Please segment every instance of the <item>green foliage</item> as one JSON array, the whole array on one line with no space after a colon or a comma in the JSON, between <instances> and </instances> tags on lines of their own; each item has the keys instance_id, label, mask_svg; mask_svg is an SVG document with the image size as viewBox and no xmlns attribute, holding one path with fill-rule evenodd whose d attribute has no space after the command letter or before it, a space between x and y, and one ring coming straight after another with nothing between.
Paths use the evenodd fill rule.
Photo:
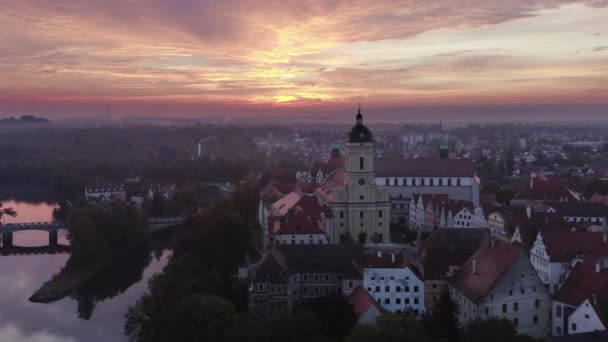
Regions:
<instances>
[{"instance_id":1,"label":"green foliage","mask_svg":"<svg viewBox=\"0 0 608 342\"><path fill-rule=\"evenodd\" d=\"M72 248L71 255L66 265L66 269L89 268L94 268L102 265L112 259L118 254L142 244L147 236L147 222L145 217L135 208L123 202L105 202L97 204L87 204L69 209L67 214L68 238Z\"/></svg>"},{"instance_id":2,"label":"green foliage","mask_svg":"<svg viewBox=\"0 0 608 342\"><path fill-rule=\"evenodd\" d=\"M335 340L340 341L350 334L357 320L357 317L351 305L344 296L338 294L334 294L329 296L321 297L309 300L301 305L297 310L307 310L313 313L321 322L321 330L323 334Z\"/></svg>"},{"instance_id":3,"label":"green foliage","mask_svg":"<svg viewBox=\"0 0 608 342\"><path fill-rule=\"evenodd\" d=\"M423 317L423 322L426 333L433 341L454 342L458 342L460 333L459 329L458 314L458 307L457 303L453 301L447 289L444 289L436 306L433 312L425 314Z\"/></svg>"},{"instance_id":4,"label":"green foliage","mask_svg":"<svg viewBox=\"0 0 608 342\"><path fill-rule=\"evenodd\" d=\"M3 208L2 203L0 203L0 220L2 220L3 217L6 216L16 217L17 215L13 208L9 207L10 208ZM1 221L0 222L1 225Z\"/></svg>"},{"instance_id":5,"label":"green foliage","mask_svg":"<svg viewBox=\"0 0 608 342\"><path fill-rule=\"evenodd\" d=\"M431 341L425 334L423 325L417 318L411 315L404 315L400 316L392 313L386 313L376 319L376 325L362 326L356 327L351 336L346 339L347 342L374 342L378 341L389 342L422 342Z\"/></svg>"},{"instance_id":6,"label":"green foliage","mask_svg":"<svg viewBox=\"0 0 608 342\"><path fill-rule=\"evenodd\" d=\"M486 320L480 320L480 319L470 322L464 329L463 335L466 342L532 342L535 340L531 337L526 335L519 335L515 327L512 322L506 319L491 318Z\"/></svg>"}]
</instances>

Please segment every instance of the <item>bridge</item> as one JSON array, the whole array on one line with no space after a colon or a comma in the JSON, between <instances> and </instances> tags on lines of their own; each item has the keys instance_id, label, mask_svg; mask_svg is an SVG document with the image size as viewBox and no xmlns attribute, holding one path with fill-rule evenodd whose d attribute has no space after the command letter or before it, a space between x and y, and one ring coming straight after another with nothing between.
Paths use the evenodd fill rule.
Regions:
<instances>
[{"instance_id":1,"label":"bridge","mask_svg":"<svg viewBox=\"0 0 608 342\"><path fill-rule=\"evenodd\" d=\"M58 245L38 246L33 247L11 246L6 246L0 247L0 255L6 256L11 255L38 255L45 254L43 255L54 254L66 254L70 252L70 245L56 244Z\"/></svg>"},{"instance_id":2,"label":"bridge","mask_svg":"<svg viewBox=\"0 0 608 342\"><path fill-rule=\"evenodd\" d=\"M49 234L49 247L58 246L58 235L57 231L68 228L63 223L56 221L51 222L40 222L18 223L0 224L0 234L2 238L2 247L17 248L13 246L13 233L23 231L29 231L34 230L47 231ZM149 218L148 221L149 231L154 232L179 225L185 222L187 218L185 217L171 217L169 218ZM26 247L18 247L22 249Z\"/></svg>"}]
</instances>

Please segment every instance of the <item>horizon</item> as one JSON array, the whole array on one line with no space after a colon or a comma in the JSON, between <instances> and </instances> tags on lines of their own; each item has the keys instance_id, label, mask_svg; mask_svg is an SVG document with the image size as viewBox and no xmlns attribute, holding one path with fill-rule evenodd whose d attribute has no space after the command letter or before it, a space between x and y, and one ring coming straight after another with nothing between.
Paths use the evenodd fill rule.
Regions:
<instances>
[{"instance_id":1,"label":"horizon","mask_svg":"<svg viewBox=\"0 0 608 342\"><path fill-rule=\"evenodd\" d=\"M0 8L0 20L6 25L0 43L7 48L0 56L3 79L0 84L0 116L35 115L58 119L141 118L196 118L216 120L267 120L302 121L302 116L320 120L328 115L347 121L360 101L371 121L386 122L393 120L430 121L544 121L603 120L608 112L608 2L600 1L468 2L418 3L386 0L373 2L316 1L304 3L275 3L238 1L201 1L100 2L63 0L13 3Z\"/></svg>"}]
</instances>

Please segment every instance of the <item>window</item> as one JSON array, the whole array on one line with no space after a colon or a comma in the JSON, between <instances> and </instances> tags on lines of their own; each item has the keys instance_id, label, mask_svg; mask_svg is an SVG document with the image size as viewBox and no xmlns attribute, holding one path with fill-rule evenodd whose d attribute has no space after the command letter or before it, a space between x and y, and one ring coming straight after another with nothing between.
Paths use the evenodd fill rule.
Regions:
<instances>
[{"instance_id":1,"label":"window","mask_svg":"<svg viewBox=\"0 0 608 342\"><path fill-rule=\"evenodd\" d=\"M502 304L502 313L507 313L507 304Z\"/></svg>"},{"instance_id":2,"label":"window","mask_svg":"<svg viewBox=\"0 0 608 342\"><path fill-rule=\"evenodd\" d=\"M539 316L535 315L533 317L533 323L538 323L538 317Z\"/></svg>"},{"instance_id":3,"label":"window","mask_svg":"<svg viewBox=\"0 0 608 342\"><path fill-rule=\"evenodd\" d=\"M416 179L417 178L412 178L412 184L410 185L415 186L416 186L416 182L417 184Z\"/></svg>"},{"instance_id":4,"label":"window","mask_svg":"<svg viewBox=\"0 0 608 342\"><path fill-rule=\"evenodd\" d=\"M421 186L425 186L425 178L421 178Z\"/></svg>"},{"instance_id":5,"label":"window","mask_svg":"<svg viewBox=\"0 0 608 342\"><path fill-rule=\"evenodd\" d=\"M390 298L385 298L384 303L386 304L390 304Z\"/></svg>"},{"instance_id":6,"label":"window","mask_svg":"<svg viewBox=\"0 0 608 342\"><path fill-rule=\"evenodd\" d=\"M308 287L304 287L303 289L303 293L306 294L308 293Z\"/></svg>"},{"instance_id":7,"label":"window","mask_svg":"<svg viewBox=\"0 0 608 342\"><path fill-rule=\"evenodd\" d=\"M524 288L521 288L520 293L522 294L526 293L525 292Z\"/></svg>"},{"instance_id":8,"label":"window","mask_svg":"<svg viewBox=\"0 0 608 342\"><path fill-rule=\"evenodd\" d=\"M437 296L432 296L432 299L433 303L437 303Z\"/></svg>"},{"instance_id":9,"label":"window","mask_svg":"<svg viewBox=\"0 0 608 342\"><path fill-rule=\"evenodd\" d=\"M516 318L514 318L513 321L514 326L517 327L518 327L518 319Z\"/></svg>"},{"instance_id":10,"label":"window","mask_svg":"<svg viewBox=\"0 0 608 342\"><path fill-rule=\"evenodd\" d=\"M435 283L433 283L432 286L433 289L436 289L437 288L437 284Z\"/></svg>"},{"instance_id":11,"label":"window","mask_svg":"<svg viewBox=\"0 0 608 342\"><path fill-rule=\"evenodd\" d=\"M484 309L484 314L488 315L489 313L489 309L490 308L486 307Z\"/></svg>"},{"instance_id":12,"label":"window","mask_svg":"<svg viewBox=\"0 0 608 342\"><path fill-rule=\"evenodd\" d=\"M390 292L390 287L389 286L385 286L385 292Z\"/></svg>"},{"instance_id":13,"label":"window","mask_svg":"<svg viewBox=\"0 0 608 342\"><path fill-rule=\"evenodd\" d=\"M409 292L409 286L405 286L404 288L404 292Z\"/></svg>"},{"instance_id":14,"label":"window","mask_svg":"<svg viewBox=\"0 0 608 342\"><path fill-rule=\"evenodd\" d=\"M396 298L396 304L401 304L401 298Z\"/></svg>"},{"instance_id":15,"label":"window","mask_svg":"<svg viewBox=\"0 0 608 342\"><path fill-rule=\"evenodd\" d=\"M430 181L430 186L434 186L434 178L431 178Z\"/></svg>"},{"instance_id":16,"label":"window","mask_svg":"<svg viewBox=\"0 0 608 342\"><path fill-rule=\"evenodd\" d=\"M383 210L379 210L378 214L381 219L383 216Z\"/></svg>"},{"instance_id":17,"label":"window","mask_svg":"<svg viewBox=\"0 0 608 342\"><path fill-rule=\"evenodd\" d=\"M365 169L364 168L364 157L360 157L359 162L360 171L361 170Z\"/></svg>"},{"instance_id":18,"label":"window","mask_svg":"<svg viewBox=\"0 0 608 342\"><path fill-rule=\"evenodd\" d=\"M364 218L364 211L360 211L360 218Z\"/></svg>"},{"instance_id":19,"label":"window","mask_svg":"<svg viewBox=\"0 0 608 342\"><path fill-rule=\"evenodd\" d=\"M556 310L555 313L556 317L562 317L562 306L558 306L560 305L556 306Z\"/></svg>"},{"instance_id":20,"label":"window","mask_svg":"<svg viewBox=\"0 0 608 342\"><path fill-rule=\"evenodd\" d=\"M351 289L352 289L354 285L352 280L349 280L348 283L348 288Z\"/></svg>"},{"instance_id":21,"label":"window","mask_svg":"<svg viewBox=\"0 0 608 342\"><path fill-rule=\"evenodd\" d=\"M375 292L377 293L380 292L380 286L376 286L375 288Z\"/></svg>"},{"instance_id":22,"label":"window","mask_svg":"<svg viewBox=\"0 0 608 342\"><path fill-rule=\"evenodd\" d=\"M509 296L512 296L513 295L513 291L511 290L509 290Z\"/></svg>"},{"instance_id":23,"label":"window","mask_svg":"<svg viewBox=\"0 0 608 342\"><path fill-rule=\"evenodd\" d=\"M328 274L324 274L324 281L327 282L329 281L329 275Z\"/></svg>"},{"instance_id":24,"label":"window","mask_svg":"<svg viewBox=\"0 0 608 342\"><path fill-rule=\"evenodd\" d=\"M410 302L409 298L405 298L404 301L405 304L409 305L410 303Z\"/></svg>"},{"instance_id":25,"label":"window","mask_svg":"<svg viewBox=\"0 0 608 342\"><path fill-rule=\"evenodd\" d=\"M414 286L414 292L418 292L419 291L419 287L418 286Z\"/></svg>"},{"instance_id":26,"label":"window","mask_svg":"<svg viewBox=\"0 0 608 342\"><path fill-rule=\"evenodd\" d=\"M320 278L319 274L314 274L314 281L317 282L318 282Z\"/></svg>"},{"instance_id":27,"label":"window","mask_svg":"<svg viewBox=\"0 0 608 342\"><path fill-rule=\"evenodd\" d=\"M535 307L538 308L540 307L540 299L535 299Z\"/></svg>"},{"instance_id":28,"label":"window","mask_svg":"<svg viewBox=\"0 0 608 342\"><path fill-rule=\"evenodd\" d=\"M401 286L396 286L396 292L401 292Z\"/></svg>"},{"instance_id":29,"label":"window","mask_svg":"<svg viewBox=\"0 0 608 342\"><path fill-rule=\"evenodd\" d=\"M317 295L321 292L320 291L319 287L314 287L314 291L315 295Z\"/></svg>"},{"instance_id":30,"label":"window","mask_svg":"<svg viewBox=\"0 0 608 342\"><path fill-rule=\"evenodd\" d=\"M359 200L364 200L364 196L362 195L361 194L359 198L361 199Z\"/></svg>"},{"instance_id":31,"label":"window","mask_svg":"<svg viewBox=\"0 0 608 342\"><path fill-rule=\"evenodd\" d=\"M388 186L389 186L389 180L387 177L385 180L385 185Z\"/></svg>"},{"instance_id":32,"label":"window","mask_svg":"<svg viewBox=\"0 0 608 342\"><path fill-rule=\"evenodd\" d=\"M258 291L260 291L260 292L264 291L264 285L261 283L259 283L258 286Z\"/></svg>"},{"instance_id":33,"label":"window","mask_svg":"<svg viewBox=\"0 0 608 342\"><path fill-rule=\"evenodd\" d=\"M283 289L283 287L281 286L277 286L276 289L276 293L277 293L281 294Z\"/></svg>"},{"instance_id":34,"label":"window","mask_svg":"<svg viewBox=\"0 0 608 342\"><path fill-rule=\"evenodd\" d=\"M443 186L443 178L439 178L438 183L439 181L439 186Z\"/></svg>"},{"instance_id":35,"label":"window","mask_svg":"<svg viewBox=\"0 0 608 342\"><path fill-rule=\"evenodd\" d=\"M557 335L561 335L561 327L557 326L559 327L556 327L556 333Z\"/></svg>"},{"instance_id":36,"label":"window","mask_svg":"<svg viewBox=\"0 0 608 342\"><path fill-rule=\"evenodd\" d=\"M394 178L393 183L396 187L398 184L398 178Z\"/></svg>"},{"instance_id":37,"label":"window","mask_svg":"<svg viewBox=\"0 0 608 342\"><path fill-rule=\"evenodd\" d=\"M449 178L447 180L447 185L450 186L452 185L452 180L453 179Z\"/></svg>"},{"instance_id":38,"label":"window","mask_svg":"<svg viewBox=\"0 0 608 342\"><path fill-rule=\"evenodd\" d=\"M591 317L587 314L584 315L585 319L589 319Z\"/></svg>"},{"instance_id":39,"label":"window","mask_svg":"<svg viewBox=\"0 0 608 342\"><path fill-rule=\"evenodd\" d=\"M304 281L308 281L309 277L309 275L307 274L303 274L303 279Z\"/></svg>"},{"instance_id":40,"label":"window","mask_svg":"<svg viewBox=\"0 0 608 342\"><path fill-rule=\"evenodd\" d=\"M513 305L513 311L516 312L518 311L518 302L514 302Z\"/></svg>"},{"instance_id":41,"label":"window","mask_svg":"<svg viewBox=\"0 0 608 342\"><path fill-rule=\"evenodd\" d=\"M414 302L415 306L417 304L419 304L419 299L418 298L414 298Z\"/></svg>"},{"instance_id":42,"label":"window","mask_svg":"<svg viewBox=\"0 0 608 342\"><path fill-rule=\"evenodd\" d=\"M461 186L461 179L459 178L457 178L457 186Z\"/></svg>"},{"instance_id":43,"label":"window","mask_svg":"<svg viewBox=\"0 0 608 342\"><path fill-rule=\"evenodd\" d=\"M577 327L576 323L572 323L571 326L571 330L573 331L577 331Z\"/></svg>"}]
</instances>

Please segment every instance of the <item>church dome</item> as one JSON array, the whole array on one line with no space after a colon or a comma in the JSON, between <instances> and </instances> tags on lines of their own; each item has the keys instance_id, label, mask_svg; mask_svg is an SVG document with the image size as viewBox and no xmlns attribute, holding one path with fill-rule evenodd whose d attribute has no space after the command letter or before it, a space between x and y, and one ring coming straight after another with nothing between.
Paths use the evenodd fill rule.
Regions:
<instances>
[{"instance_id":1,"label":"church dome","mask_svg":"<svg viewBox=\"0 0 608 342\"><path fill-rule=\"evenodd\" d=\"M356 125L352 128L348 134L347 142L352 143L373 143L373 136L371 130L364 125L363 124L363 120L360 109L359 109L358 113L356 117Z\"/></svg>"}]
</instances>

